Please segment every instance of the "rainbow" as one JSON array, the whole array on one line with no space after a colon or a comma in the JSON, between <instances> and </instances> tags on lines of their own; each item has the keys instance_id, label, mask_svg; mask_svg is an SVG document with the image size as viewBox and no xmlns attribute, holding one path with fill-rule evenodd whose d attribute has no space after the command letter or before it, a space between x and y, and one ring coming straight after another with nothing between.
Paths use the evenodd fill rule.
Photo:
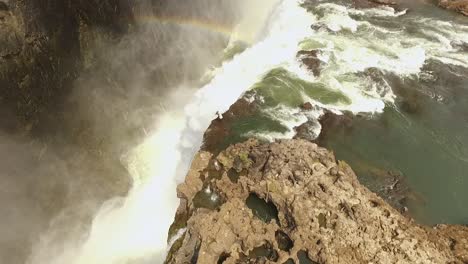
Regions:
<instances>
[{"instance_id":1,"label":"rainbow","mask_svg":"<svg viewBox=\"0 0 468 264\"><path fill-rule=\"evenodd\" d=\"M197 28L198 29L205 30L226 36L228 39L234 32L234 28L232 25L224 24L218 22L201 20L197 18L190 18L174 16L140 16L136 18L138 22L149 23L153 23L155 22L163 24L169 24L178 25Z\"/></svg>"}]
</instances>

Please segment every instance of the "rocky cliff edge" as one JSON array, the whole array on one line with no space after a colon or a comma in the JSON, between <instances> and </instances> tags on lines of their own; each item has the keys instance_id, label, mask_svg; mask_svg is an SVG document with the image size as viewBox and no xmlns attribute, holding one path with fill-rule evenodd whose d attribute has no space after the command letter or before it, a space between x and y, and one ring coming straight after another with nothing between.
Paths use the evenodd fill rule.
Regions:
<instances>
[{"instance_id":1,"label":"rocky cliff edge","mask_svg":"<svg viewBox=\"0 0 468 264\"><path fill-rule=\"evenodd\" d=\"M458 226L447 226L427 227L419 225L404 217L379 197L360 184L352 169L344 162L336 160L332 152L304 140L289 140L263 145L254 139L231 146L215 157L209 152L200 152L195 157L185 182L177 188L181 203L171 233L182 235L173 244L166 263L381 263L468 263L468 227Z\"/></svg>"}]
</instances>

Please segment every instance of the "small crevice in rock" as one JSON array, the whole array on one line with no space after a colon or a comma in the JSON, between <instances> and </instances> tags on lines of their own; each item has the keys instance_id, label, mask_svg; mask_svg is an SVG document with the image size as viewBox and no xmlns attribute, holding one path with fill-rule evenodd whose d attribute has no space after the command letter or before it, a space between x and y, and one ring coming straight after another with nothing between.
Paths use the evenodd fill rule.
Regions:
<instances>
[{"instance_id":1,"label":"small crevice in rock","mask_svg":"<svg viewBox=\"0 0 468 264\"><path fill-rule=\"evenodd\" d=\"M194 250L194 253L191 259L190 263L193 264L197 264L199 255L199 253L201 245L201 240L200 243L197 244Z\"/></svg>"},{"instance_id":2,"label":"small crevice in rock","mask_svg":"<svg viewBox=\"0 0 468 264\"><path fill-rule=\"evenodd\" d=\"M196 208L204 208L212 210L216 210L217 209L223 204L224 204L224 199L209 185L208 185L197 193L194 197L192 203L193 201L193 206Z\"/></svg>"},{"instance_id":3,"label":"small crevice in rock","mask_svg":"<svg viewBox=\"0 0 468 264\"><path fill-rule=\"evenodd\" d=\"M345 202L341 202L340 205L340 210L344 212L347 216L353 220L356 220L356 218L354 214L354 210L352 208L349 204Z\"/></svg>"},{"instance_id":4,"label":"small crevice in rock","mask_svg":"<svg viewBox=\"0 0 468 264\"><path fill-rule=\"evenodd\" d=\"M217 264L223 264L230 256L230 254L226 253L222 253L219 258L217 262Z\"/></svg>"},{"instance_id":5,"label":"small crevice in rock","mask_svg":"<svg viewBox=\"0 0 468 264\"><path fill-rule=\"evenodd\" d=\"M280 230L279 230L275 232L275 237L278 244L279 249L288 252L294 247L294 243L293 242L287 234Z\"/></svg>"},{"instance_id":6,"label":"small crevice in rock","mask_svg":"<svg viewBox=\"0 0 468 264\"><path fill-rule=\"evenodd\" d=\"M8 7L7 3L6 3L2 1L0 1L0 11L9 11L9 7Z\"/></svg>"},{"instance_id":7,"label":"small crevice in rock","mask_svg":"<svg viewBox=\"0 0 468 264\"><path fill-rule=\"evenodd\" d=\"M322 227L325 228L327 227L327 219L325 214L324 213L320 213L317 218L318 218L319 227L322 228Z\"/></svg>"},{"instance_id":8,"label":"small crevice in rock","mask_svg":"<svg viewBox=\"0 0 468 264\"><path fill-rule=\"evenodd\" d=\"M384 213L384 216L388 218L389 216L390 218L391 214L389 210L385 209L383 213Z\"/></svg>"},{"instance_id":9,"label":"small crevice in rock","mask_svg":"<svg viewBox=\"0 0 468 264\"><path fill-rule=\"evenodd\" d=\"M260 259L265 258L271 261L277 262L276 261L278 260L279 256L277 252L272 246L269 242L259 247L255 248L251 251L250 252L248 258L251 259Z\"/></svg>"},{"instance_id":10,"label":"small crevice in rock","mask_svg":"<svg viewBox=\"0 0 468 264\"><path fill-rule=\"evenodd\" d=\"M306 251L302 250L297 253L297 256L299 260L299 264L319 264L319 263L312 261L309 257Z\"/></svg>"},{"instance_id":11,"label":"small crevice in rock","mask_svg":"<svg viewBox=\"0 0 468 264\"><path fill-rule=\"evenodd\" d=\"M324 184L319 183L318 185L322 191L322 192L326 193L326 189Z\"/></svg>"},{"instance_id":12,"label":"small crevice in rock","mask_svg":"<svg viewBox=\"0 0 468 264\"><path fill-rule=\"evenodd\" d=\"M451 238L449 238L450 244L449 246L452 251L456 250L455 249L455 248L457 241L455 239Z\"/></svg>"},{"instance_id":13,"label":"small crevice in rock","mask_svg":"<svg viewBox=\"0 0 468 264\"><path fill-rule=\"evenodd\" d=\"M228 170L227 173L228 178L232 181L230 182L237 183L239 178L239 173L234 169L232 168Z\"/></svg>"},{"instance_id":14,"label":"small crevice in rock","mask_svg":"<svg viewBox=\"0 0 468 264\"><path fill-rule=\"evenodd\" d=\"M243 170L239 172L236 170L232 168L231 169L227 171L227 175L231 182L234 183L238 183L239 178L242 176L246 176L248 174L247 170L243 169Z\"/></svg>"},{"instance_id":15,"label":"small crevice in rock","mask_svg":"<svg viewBox=\"0 0 468 264\"><path fill-rule=\"evenodd\" d=\"M247 207L251 209L254 215L263 221L267 223L271 222L273 219L277 221L277 223L279 223L278 212L278 210L274 203L270 201L264 201L266 200L260 198L257 194L253 193L251 193L246 200L246 203Z\"/></svg>"}]
</instances>

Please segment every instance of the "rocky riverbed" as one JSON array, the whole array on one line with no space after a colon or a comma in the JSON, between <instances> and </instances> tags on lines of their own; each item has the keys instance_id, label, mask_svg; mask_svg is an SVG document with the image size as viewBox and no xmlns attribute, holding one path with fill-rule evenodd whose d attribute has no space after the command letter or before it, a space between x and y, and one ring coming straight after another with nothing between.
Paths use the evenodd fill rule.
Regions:
<instances>
[{"instance_id":1,"label":"rocky riverbed","mask_svg":"<svg viewBox=\"0 0 468 264\"><path fill-rule=\"evenodd\" d=\"M337 161L331 152L305 140L286 140L273 143L262 144L255 140L250 140L229 147L216 156L204 151L197 154L185 181L178 188L178 195L181 199L175 226L185 227L183 234L174 244L166 263L466 263L468 259L468 226L440 226L432 227L422 226L403 216L379 197L360 184L352 169L344 161ZM174 235L177 228L171 230Z\"/></svg>"}]
</instances>

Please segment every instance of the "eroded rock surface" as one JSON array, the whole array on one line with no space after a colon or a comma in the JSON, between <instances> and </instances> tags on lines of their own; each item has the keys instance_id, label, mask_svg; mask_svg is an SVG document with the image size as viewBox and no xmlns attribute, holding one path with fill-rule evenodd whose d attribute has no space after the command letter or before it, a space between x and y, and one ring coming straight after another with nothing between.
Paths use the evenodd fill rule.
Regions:
<instances>
[{"instance_id":1,"label":"eroded rock surface","mask_svg":"<svg viewBox=\"0 0 468 264\"><path fill-rule=\"evenodd\" d=\"M447 9L456 11L466 16L468 16L468 0L440 0L439 2L439 6L440 6Z\"/></svg>"},{"instance_id":2,"label":"eroded rock surface","mask_svg":"<svg viewBox=\"0 0 468 264\"><path fill-rule=\"evenodd\" d=\"M311 263L466 263L468 250L466 238L468 228L459 226L441 226L433 228L418 225L398 212L376 195L361 185L352 170L346 163L337 161L331 152L305 140L289 140L268 144L261 144L254 139L232 146L215 157L206 152L201 152L196 156L185 182L178 187L178 194L182 201L177 218L187 220L185 233L176 244L167 260L168 263L302 263L305 259ZM197 193L209 194L212 200L223 200L214 208L195 206L193 200Z\"/></svg>"}]
</instances>

